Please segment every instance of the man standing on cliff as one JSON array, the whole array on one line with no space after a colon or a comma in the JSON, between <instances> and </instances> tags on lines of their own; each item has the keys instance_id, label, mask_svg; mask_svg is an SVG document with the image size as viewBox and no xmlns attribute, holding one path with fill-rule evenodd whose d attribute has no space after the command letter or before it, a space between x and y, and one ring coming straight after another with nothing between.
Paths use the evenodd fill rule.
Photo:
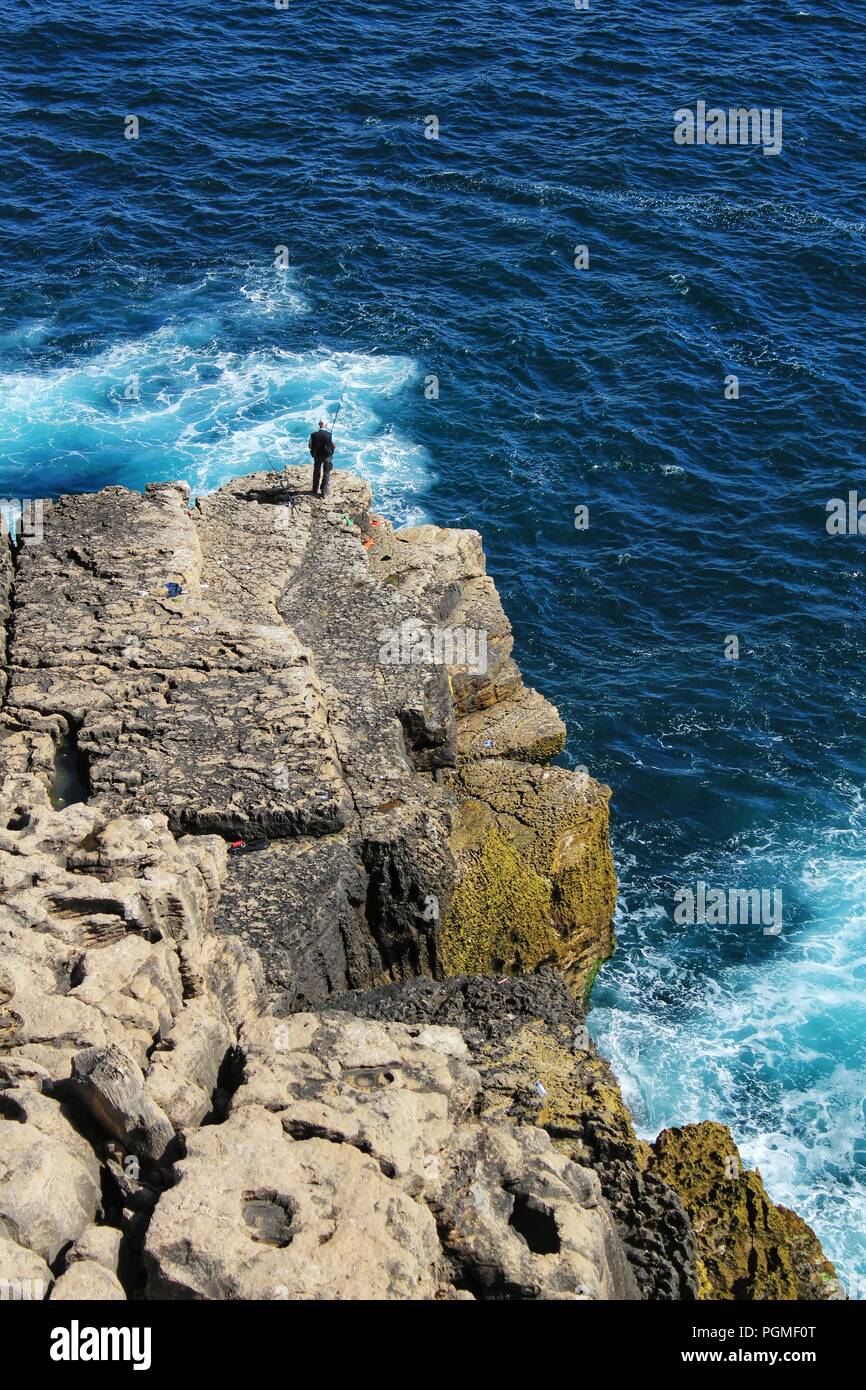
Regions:
<instances>
[{"instance_id":1,"label":"man standing on cliff","mask_svg":"<svg viewBox=\"0 0 866 1390\"><path fill-rule=\"evenodd\" d=\"M314 462L312 493L325 498L328 492L334 451L334 446L331 432L327 427L326 420L320 420L318 429L312 432L308 446ZM321 491L318 490L321 477Z\"/></svg>"}]
</instances>

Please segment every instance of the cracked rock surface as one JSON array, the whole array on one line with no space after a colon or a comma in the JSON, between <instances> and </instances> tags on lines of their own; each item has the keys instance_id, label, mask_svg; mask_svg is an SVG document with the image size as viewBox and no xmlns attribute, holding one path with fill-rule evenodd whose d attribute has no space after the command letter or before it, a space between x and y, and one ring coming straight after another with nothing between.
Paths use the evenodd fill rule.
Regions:
<instances>
[{"instance_id":1,"label":"cracked rock surface","mask_svg":"<svg viewBox=\"0 0 866 1390\"><path fill-rule=\"evenodd\" d=\"M743 1284L737 1272L750 1253L739 1202L718 1191L706 1132L667 1139L654 1153L636 1137L613 1076L587 1042L582 999L610 949L616 885L608 838L608 788L548 763L566 736L554 707L521 682L510 631L475 532L425 526L396 531L373 512L367 484L338 472L327 504L309 499L310 469L245 477L194 503L181 482L67 498L45 505L42 544L14 549L0 542L0 613L4 621L0 805L0 1285L58 1300L144 1298L604 1299L685 1298ZM832 1275L809 1228L767 1208L767 1267L781 1259L772 1242L793 1242L787 1267L811 1297ZM703 1211L713 1206L713 1242L695 1242ZM440 640L454 631L476 635L463 650ZM723 1248L739 1237L737 1270L727 1269Z\"/></svg>"},{"instance_id":2,"label":"cracked rock surface","mask_svg":"<svg viewBox=\"0 0 866 1390\"><path fill-rule=\"evenodd\" d=\"M382 1024L337 1013L254 1020L241 1035L246 1070L224 1125L198 1130L177 1167L177 1184L162 1197L150 1226L145 1251L151 1295L221 1298L339 1297L406 1298L454 1297L462 1291L487 1298L638 1298L635 1282L595 1174L554 1150L546 1133L534 1127L479 1120L474 1112L482 1081L467 1061L467 1047L456 1029Z\"/></svg>"},{"instance_id":3,"label":"cracked rock surface","mask_svg":"<svg viewBox=\"0 0 866 1390\"><path fill-rule=\"evenodd\" d=\"M607 841L606 795L588 778L579 786L563 769L550 769L544 798L534 793L538 767L562 748L566 731L553 706L524 686L511 656L512 638L476 532L420 527L396 531L372 512L369 487L349 474L336 474L328 505L308 497L309 469L242 477L191 505L185 483L150 485L143 495L119 487L45 504L43 543L17 551L5 592L12 598L2 736L7 767L56 787L60 764L82 782L78 794L116 816L162 814L174 835L272 841L270 851L230 858L219 904L218 927L260 949L272 997L307 1005L335 991L467 968L454 938L471 936L471 969L528 968L542 959L561 959L583 980L609 951L614 879ZM508 857L532 840L532 927L516 912L503 940L500 897L507 891ZM487 798L516 797L524 811L501 824L495 846L477 810ZM490 911L470 923L466 909L480 875L491 886ZM591 842L578 892L569 845ZM475 634L478 650L432 643L455 632Z\"/></svg>"}]
</instances>

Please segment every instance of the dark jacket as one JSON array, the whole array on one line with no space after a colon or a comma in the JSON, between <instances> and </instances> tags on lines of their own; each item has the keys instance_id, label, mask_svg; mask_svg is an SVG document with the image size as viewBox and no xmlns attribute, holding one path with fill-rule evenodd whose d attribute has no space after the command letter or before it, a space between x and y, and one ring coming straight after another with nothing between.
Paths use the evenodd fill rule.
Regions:
<instances>
[{"instance_id":1,"label":"dark jacket","mask_svg":"<svg viewBox=\"0 0 866 1390\"><path fill-rule=\"evenodd\" d=\"M311 434L308 448L315 461L331 460L334 453L334 448L331 431L318 429Z\"/></svg>"}]
</instances>

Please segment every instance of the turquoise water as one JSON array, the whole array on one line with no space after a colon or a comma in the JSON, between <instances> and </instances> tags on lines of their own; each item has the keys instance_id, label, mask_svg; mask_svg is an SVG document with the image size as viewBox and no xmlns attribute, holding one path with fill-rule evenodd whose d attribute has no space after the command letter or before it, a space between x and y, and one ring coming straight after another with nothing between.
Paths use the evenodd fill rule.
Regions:
<instances>
[{"instance_id":1,"label":"turquoise water","mask_svg":"<svg viewBox=\"0 0 866 1390\"><path fill-rule=\"evenodd\" d=\"M571 729L566 762L587 765L614 788L614 836L621 881L618 952L597 982L592 1030L617 1070L643 1132L707 1116L725 1120L773 1195L810 1219L856 1293L866 1275L864 672L866 536L826 534L826 501L866 485L863 467L864 165L859 125L865 26L855 0L699 0L685 7L592 4L587 14L560 0L311 6L153 0L149 6L7 2L0 107L4 168L0 207L0 453L2 495L18 497L184 476L198 492L269 462L302 462L309 427L343 395L336 462L369 476L380 507L401 522L425 518L481 529L526 676L557 702ZM672 111L698 102L784 108L783 151L675 147ZM712 886L782 890L782 935L751 925L678 927L673 895L700 880ZM724 378L739 375L740 400L724 400ZM575 530L574 508L590 506L589 530ZM589 246L589 269L575 269L575 246ZM127 115L139 116L139 139L124 139ZM439 140L424 139L429 115L439 118ZM739 659L724 659L729 635L740 640Z\"/></svg>"}]
</instances>

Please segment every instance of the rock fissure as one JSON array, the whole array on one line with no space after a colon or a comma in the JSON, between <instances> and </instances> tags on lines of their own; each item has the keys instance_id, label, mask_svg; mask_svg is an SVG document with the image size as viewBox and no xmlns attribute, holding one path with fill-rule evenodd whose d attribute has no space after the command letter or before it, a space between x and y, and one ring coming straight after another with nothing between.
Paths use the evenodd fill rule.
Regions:
<instances>
[{"instance_id":1,"label":"rock fissure","mask_svg":"<svg viewBox=\"0 0 866 1390\"><path fill-rule=\"evenodd\" d=\"M549 764L566 736L554 707L523 684L477 533L424 526L396 531L372 511L366 483L337 473L330 507L304 496L310 470L293 470L294 508L275 505L274 475L254 474L197 501L192 519L183 483L46 502L43 544L0 559L7 652L0 731L5 765L0 810L0 1274L45 1280L52 1299L422 1298L563 1299L836 1296L835 1276L809 1227L769 1201L757 1173L723 1184L734 1143L720 1125L664 1132L652 1147L638 1140L613 1075L585 1036L584 994L611 948L616 883L608 839L608 788ZM487 667L419 661L400 637L413 623L434 631L445 621L486 633ZM86 759L86 795L56 795L57 750L65 738L71 759ZM230 855L226 839L268 842Z\"/></svg>"}]
</instances>

